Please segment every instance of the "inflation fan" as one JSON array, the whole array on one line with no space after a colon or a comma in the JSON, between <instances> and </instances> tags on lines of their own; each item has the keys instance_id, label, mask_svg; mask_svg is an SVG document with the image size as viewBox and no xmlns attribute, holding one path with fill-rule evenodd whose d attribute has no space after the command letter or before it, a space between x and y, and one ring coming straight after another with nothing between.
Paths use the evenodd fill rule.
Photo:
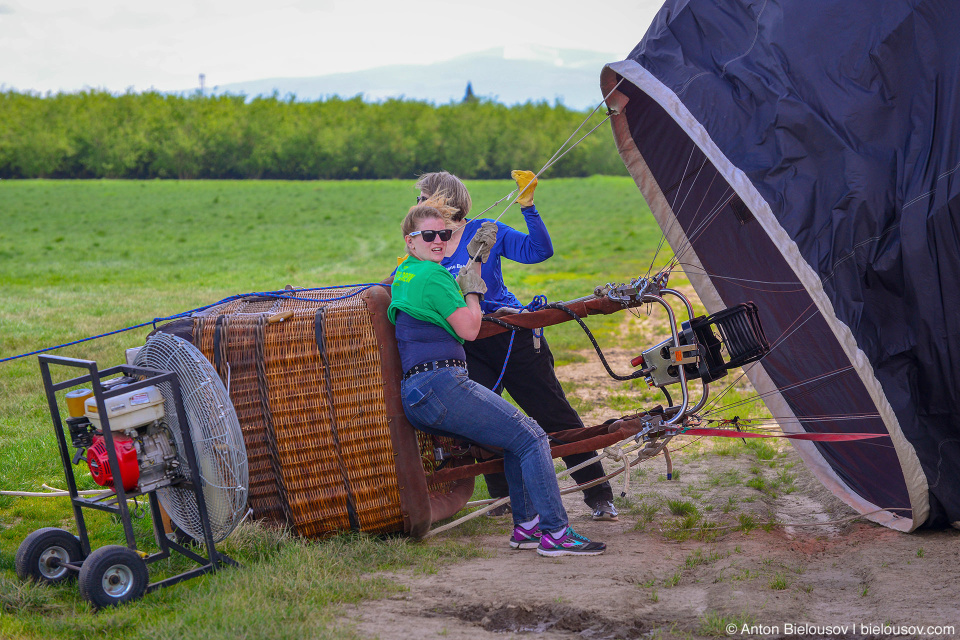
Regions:
<instances>
[{"instance_id":1,"label":"inflation fan","mask_svg":"<svg viewBox=\"0 0 960 640\"><path fill-rule=\"evenodd\" d=\"M212 366L192 344L174 336L158 332L138 351L134 363L99 371L95 362L51 356L40 356L41 371L79 535L55 528L42 528L30 534L18 548L15 567L20 578L55 584L78 576L81 595L97 609L137 599L148 592L235 563L214 548L237 526L246 509L248 484L247 458L240 427L227 392ZM109 545L91 551L82 509L94 509L115 514L122 524L127 546ZM143 496L149 501L158 552L148 554L137 550L129 503ZM147 565L170 556L172 550L194 561L201 566L157 582L149 583ZM73 467L84 463L102 492L80 496ZM54 384L50 365L85 369L87 374ZM70 418L62 422L58 392L63 392ZM178 536L168 536L163 529L164 514L168 515ZM189 538L206 548L206 557L184 545Z\"/></svg>"}]
</instances>

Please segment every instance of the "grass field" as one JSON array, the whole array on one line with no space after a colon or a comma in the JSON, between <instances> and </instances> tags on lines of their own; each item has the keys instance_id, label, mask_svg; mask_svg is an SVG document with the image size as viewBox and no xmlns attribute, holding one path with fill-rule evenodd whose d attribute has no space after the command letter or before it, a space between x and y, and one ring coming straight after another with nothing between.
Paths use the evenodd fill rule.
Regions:
<instances>
[{"instance_id":1,"label":"grass field","mask_svg":"<svg viewBox=\"0 0 960 640\"><path fill-rule=\"evenodd\" d=\"M70 182L0 182L0 359L118 329L199 307L238 293L378 281L390 272L403 248L398 224L417 193L409 182L132 182L122 181ZM73 529L72 515L62 500L0 497L0 637L193 637L350 637L350 630L329 629L331 605L389 593L392 585L368 573L402 566L430 572L447 559L479 554L479 549L449 544L411 545L403 541L348 537L320 543L297 541L253 526L230 538L224 548L246 566L241 572L229 571L164 590L118 610L92 616L73 585L55 588L20 584L13 571L16 548L28 533L45 525ZM623 282L646 272L661 235L634 183L626 177L544 180L537 191L537 204L552 234L556 256L541 265L508 265L506 283L524 301L545 293L552 302L580 296L609 281ZM35 356L0 364L0 490L38 490L43 483L63 487L63 478ZM124 348L142 344L148 327L57 350L58 355L95 360L103 367L122 362ZM571 322L547 331L559 361L569 361L590 344ZM477 212L511 190L511 181L468 182ZM105 517L92 519L93 546L120 542L122 531ZM590 319L602 346L614 346L618 317ZM516 206L503 217L504 223L523 226ZM146 519L138 524L145 537L151 531ZM485 215L496 218L502 206Z\"/></svg>"}]
</instances>

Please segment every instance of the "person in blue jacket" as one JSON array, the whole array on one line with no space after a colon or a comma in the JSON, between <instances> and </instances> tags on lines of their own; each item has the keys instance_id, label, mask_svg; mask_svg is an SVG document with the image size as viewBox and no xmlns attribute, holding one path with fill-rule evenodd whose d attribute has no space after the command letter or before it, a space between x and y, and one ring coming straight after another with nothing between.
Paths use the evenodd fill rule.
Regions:
<instances>
[{"instance_id":1,"label":"person in blue jacket","mask_svg":"<svg viewBox=\"0 0 960 640\"><path fill-rule=\"evenodd\" d=\"M555 372L553 355L545 338L535 336L533 330L519 329L510 348L510 331L464 344L470 379L500 394L505 388L520 407L548 433L583 427L583 423L566 398ZM517 182L520 194L517 200L527 226L527 234L497 221L496 241L480 271L487 290L481 308L484 314L493 314L502 309L518 309L523 306L504 283L500 258L526 264L539 263L553 256L553 247L548 231L533 202L536 179L530 171L513 171L512 176ZM454 230L441 263L455 277L469 260L467 246L488 219L467 219L472 203L468 190L460 179L445 171L423 174L415 184L420 193L416 201L421 202L436 194L443 197L447 205L457 209L448 224ZM584 500L591 507L594 520L618 520L610 483L606 481L584 490ZM571 474L578 484L588 483L606 475L599 461ZM508 495L508 486L503 474L485 476L491 497L498 498ZM563 457L568 469L594 457L595 453L588 452ZM500 385L494 388L506 360L507 366Z\"/></svg>"}]
</instances>

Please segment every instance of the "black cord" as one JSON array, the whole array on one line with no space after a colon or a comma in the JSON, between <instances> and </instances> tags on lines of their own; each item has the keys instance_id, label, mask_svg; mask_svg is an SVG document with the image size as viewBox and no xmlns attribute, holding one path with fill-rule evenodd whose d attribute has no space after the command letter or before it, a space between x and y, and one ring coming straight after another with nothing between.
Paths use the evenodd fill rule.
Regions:
<instances>
[{"instance_id":1,"label":"black cord","mask_svg":"<svg viewBox=\"0 0 960 640\"><path fill-rule=\"evenodd\" d=\"M639 370L627 376L622 376L613 372L606 359L594 336L588 327L576 313L561 303L551 303L544 306L537 310L548 309L556 309L564 311L576 320L589 338L593 346L608 374L614 379L620 381L627 381L639 378L645 374L644 370ZM488 320L497 324L508 328L514 331L520 328L494 318L486 318L485 316L484 320Z\"/></svg>"},{"instance_id":2,"label":"black cord","mask_svg":"<svg viewBox=\"0 0 960 640\"><path fill-rule=\"evenodd\" d=\"M667 403L667 407L672 407L673 405L672 399L666 387L662 386L658 388L660 388L664 394L666 398Z\"/></svg>"},{"instance_id":3,"label":"black cord","mask_svg":"<svg viewBox=\"0 0 960 640\"><path fill-rule=\"evenodd\" d=\"M483 316L481 320L496 324L509 330L513 332L517 331L523 328L516 325L511 324L494 317L488 316Z\"/></svg>"}]
</instances>

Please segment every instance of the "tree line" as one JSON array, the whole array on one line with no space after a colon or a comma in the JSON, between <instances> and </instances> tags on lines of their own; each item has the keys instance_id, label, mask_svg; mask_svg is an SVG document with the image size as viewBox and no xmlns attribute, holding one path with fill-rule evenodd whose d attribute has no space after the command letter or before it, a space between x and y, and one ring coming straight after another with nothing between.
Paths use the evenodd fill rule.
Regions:
<instances>
[{"instance_id":1,"label":"tree line","mask_svg":"<svg viewBox=\"0 0 960 640\"><path fill-rule=\"evenodd\" d=\"M277 97L174 95L152 92L115 95L102 91L40 95L8 91L0 93L0 178L361 179L410 178L427 171L444 169L470 179L504 178L516 167L540 168L583 121L587 113L541 102L512 106L477 99L440 105L411 100L387 100L375 103L335 97L313 102ZM572 177L599 174L627 174L605 123L550 169L549 177ZM603 113L598 111L580 131L578 137L603 120Z\"/></svg>"}]
</instances>

